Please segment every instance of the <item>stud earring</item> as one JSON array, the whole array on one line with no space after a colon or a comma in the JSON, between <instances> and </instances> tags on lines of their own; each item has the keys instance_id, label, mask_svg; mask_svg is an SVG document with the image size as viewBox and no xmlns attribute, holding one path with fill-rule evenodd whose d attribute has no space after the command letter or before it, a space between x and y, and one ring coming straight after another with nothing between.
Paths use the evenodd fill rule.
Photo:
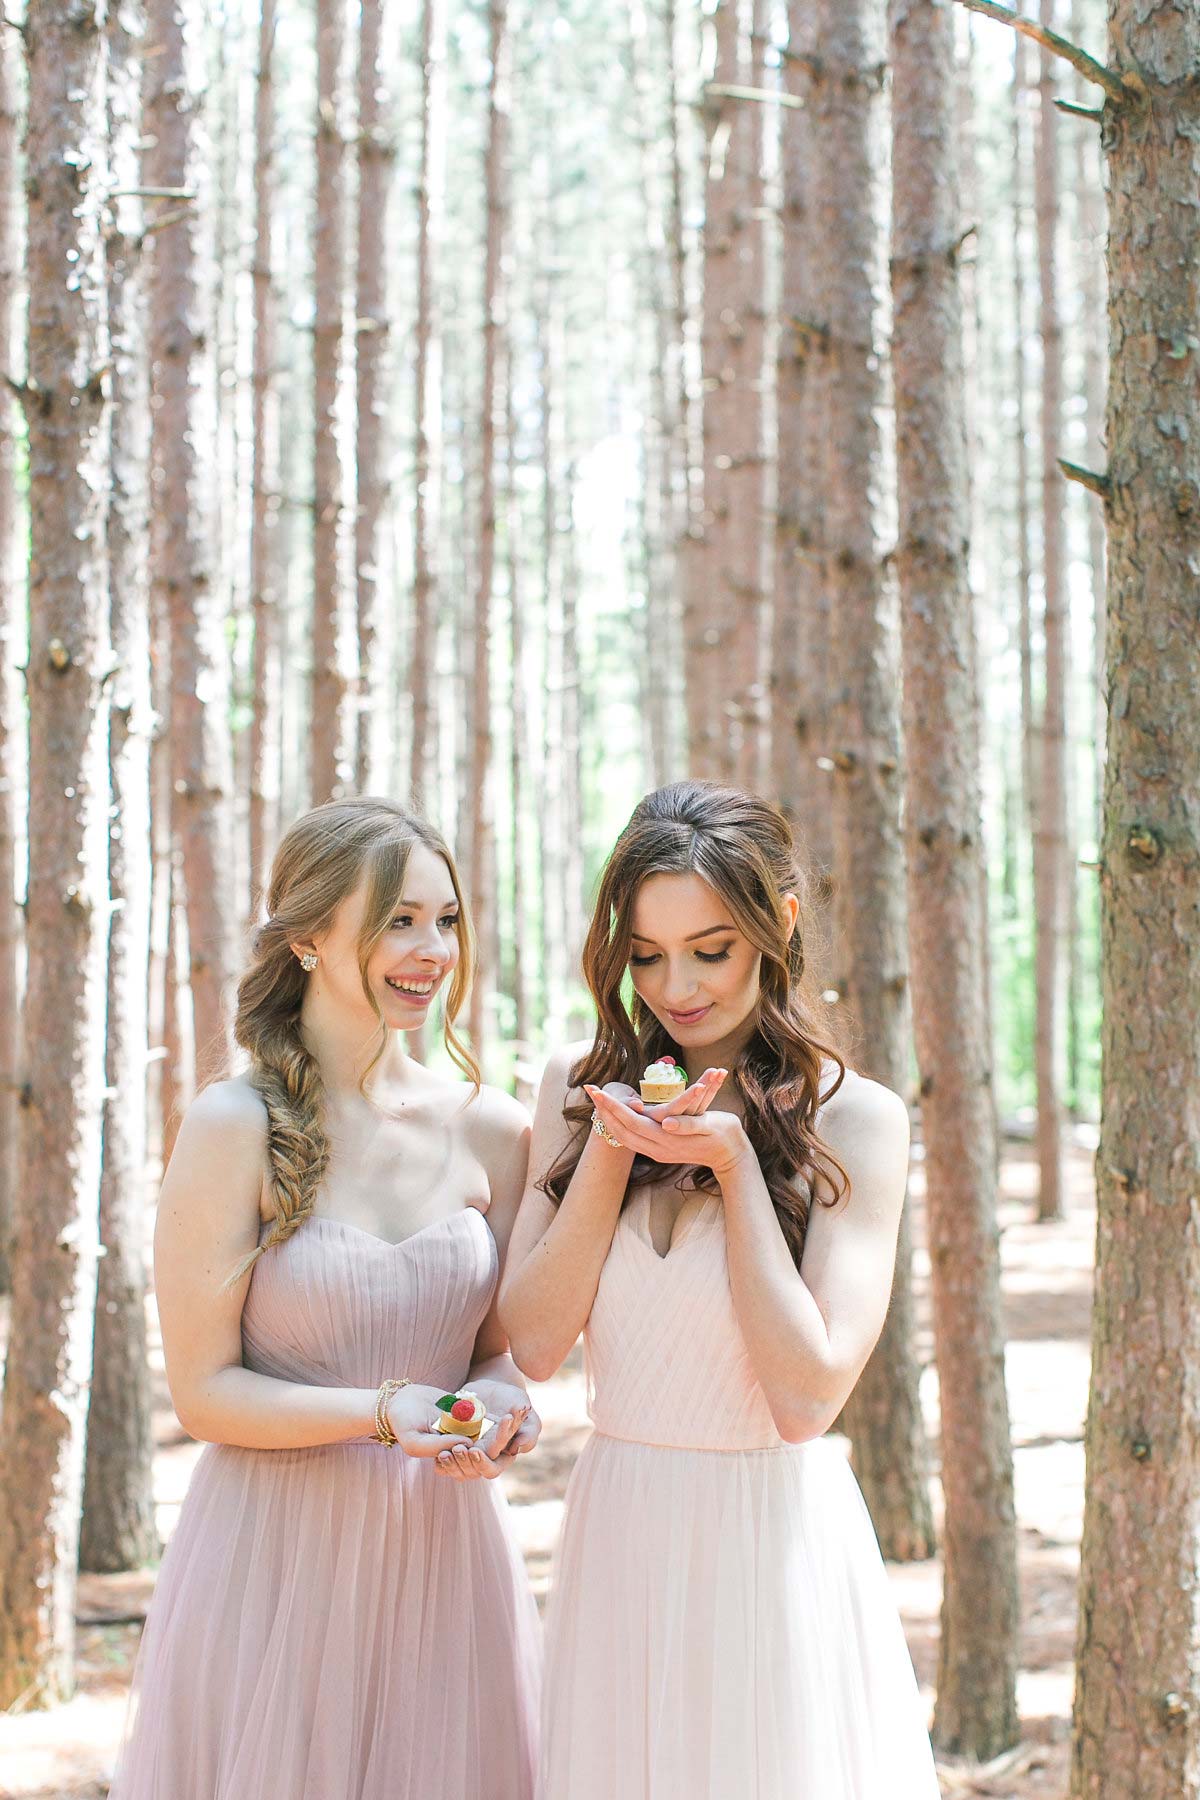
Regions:
<instances>
[{"instance_id":1,"label":"stud earring","mask_svg":"<svg viewBox=\"0 0 1200 1800\"><path fill-rule=\"evenodd\" d=\"M301 956L300 961L302 969L306 972L312 972L317 968L319 959L315 953L311 952L306 952Z\"/></svg>"}]
</instances>

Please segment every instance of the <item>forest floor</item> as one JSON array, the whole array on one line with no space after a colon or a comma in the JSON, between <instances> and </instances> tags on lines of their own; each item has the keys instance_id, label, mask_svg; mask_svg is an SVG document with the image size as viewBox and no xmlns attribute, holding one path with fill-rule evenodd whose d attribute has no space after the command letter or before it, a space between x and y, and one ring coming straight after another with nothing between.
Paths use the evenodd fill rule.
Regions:
<instances>
[{"instance_id":1,"label":"forest floor","mask_svg":"<svg viewBox=\"0 0 1200 1800\"><path fill-rule=\"evenodd\" d=\"M1036 1172L1030 1145L1009 1140L1004 1148L1001 1216L1008 1381L1014 1443L1024 1631L1019 1689L1022 1736L1015 1749L983 1768L948 1759L940 1764L944 1800L1060 1800L1066 1791L1076 1585L1084 1471L1082 1435L1089 1373L1089 1325L1094 1232L1093 1147L1082 1130L1069 1155L1068 1214L1064 1222L1038 1226L1030 1215ZM79 1688L73 1701L52 1711L0 1718L0 1800L100 1800L105 1794L123 1717L131 1666L154 1581L153 1569L127 1576L81 1578L79 1589ZM534 1390L545 1425L539 1450L506 1476L515 1525L539 1602L544 1598L566 1481L587 1432L579 1349L556 1378ZM937 1652L940 1570L937 1559L889 1569L924 1697L931 1707ZM169 1407L156 1331L152 1337L157 1390L155 1485L161 1534L169 1536L200 1447L183 1436ZM911 1184L925 1408L936 1443L937 1383L932 1369L928 1309L928 1266L923 1251L922 1186L919 1160Z\"/></svg>"}]
</instances>

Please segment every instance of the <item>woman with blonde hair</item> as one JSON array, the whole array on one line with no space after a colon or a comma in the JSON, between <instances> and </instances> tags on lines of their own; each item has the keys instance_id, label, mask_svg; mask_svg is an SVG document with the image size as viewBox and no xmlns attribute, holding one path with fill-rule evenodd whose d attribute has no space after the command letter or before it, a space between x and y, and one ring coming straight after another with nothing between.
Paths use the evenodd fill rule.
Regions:
<instances>
[{"instance_id":1,"label":"woman with blonde hair","mask_svg":"<svg viewBox=\"0 0 1200 1800\"><path fill-rule=\"evenodd\" d=\"M912 1668L870 1520L841 1447L823 1438L854 1386L886 1317L907 1167L908 1117L902 1098L852 1071L838 1050L808 969L810 917L803 874L786 818L764 799L707 783L686 781L652 792L636 809L607 861L584 951L584 970L599 1016L593 1043L564 1048L549 1063L537 1105L528 1185L511 1245L500 1310L519 1366L545 1380L584 1332L592 1434L571 1477L548 1615L541 1800L937 1800L937 1782Z\"/></svg>"},{"instance_id":2,"label":"woman with blonde hair","mask_svg":"<svg viewBox=\"0 0 1200 1800\"><path fill-rule=\"evenodd\" d=\"M128 1733L111 1800L529 1800L533 1785L539 1652L533 1604L493 1476L537 1439L538 1423L508 1352L492 1295L527 1171L528 1117L511 1097L485 1086L453 1028L472 973L472 936L453 861L443 839L425 822L385 799L352 798L310 810L283 837L238 1000L235 1035L248 1060L245 1073L205 1088L186 1114L162 1189L155 1238L156 1287L171 1396L184 1429L206 1442L165 1557L139 1656ZM446 1046L467 1084L431 1072L407 1055L400 1034L421 1024L444 989ZM492 1418L475 1442L439 1431L439 1400L467 1388Z\"/></svg>"}]
</instances>

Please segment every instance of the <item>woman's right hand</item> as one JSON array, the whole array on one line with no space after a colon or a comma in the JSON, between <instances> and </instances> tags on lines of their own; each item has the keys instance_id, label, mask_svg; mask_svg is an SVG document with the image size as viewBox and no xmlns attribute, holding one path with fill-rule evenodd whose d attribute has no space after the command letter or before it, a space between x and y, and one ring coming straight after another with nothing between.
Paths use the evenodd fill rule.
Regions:
<instances>
[{"instance_id":1,"label":"woman's right hand","mask_svg":"<svg viewBox=\"0 0 1200 1800\"><path fill-rule=\"evenodd\" d=\"M444 1391L434 1387L410 1383L391 1396L387 1406L387 1418L399 1448L411 1457L434 1458L446 1445L446 1436L437 1427L440 1416L436 1403Z\"/></svg>"}]
</instances>

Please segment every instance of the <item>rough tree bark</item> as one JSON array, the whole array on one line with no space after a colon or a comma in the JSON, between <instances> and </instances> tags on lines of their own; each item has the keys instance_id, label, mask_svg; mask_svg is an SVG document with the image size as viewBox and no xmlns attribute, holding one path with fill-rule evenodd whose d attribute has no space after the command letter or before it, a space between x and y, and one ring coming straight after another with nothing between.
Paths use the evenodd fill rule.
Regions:
<instances>
[{"instance_id":1,"label":"rough tree bark","mask_svg":"<svg viewBox=\"0 0 1200 1800\"><path fill-rule=\"evenodd\" d=\"M144 51L146 150L143 166L146 186L194 196L159 201L147 228L153 236L149 321L152 392L151 479L151 609L168 622L170 674L169 739L172 831L181 851L197 1066L206 1074L218 1074L228 1063L230 1041L225 999L232 965L228 742L225 727L227 676L220 603L212 585L210 448L215 435L208 304L209 262L204 186L205 150L201 135L189 0L148 0Z\"/></svg>"},{"instance_id":2,"label":"rough tree bark","mask_svg":"<svg viewBox=\"0 0 1200 1800\"><path fill-rule=\"evenodd\" d=\"M489 67L485 167L485 223L483 359L479 443L479 542L473 627L474 654L471 705L470 818L468 841L468 891L476 896L495 892L495 834L491 664L496 525L496 480L497 367L504 306L502 267L507 211L507 98L504 68L507 0L489 0ZM488 994L495 981L495 932L484 929L481 921L478 965L470 999L469 1020L474 1052L481 1056L485 1040Z\"/></svg>"},{"instance_id":3,"label":"rough tree bark","mask_svg":"<svg viewBox=\"0 0 1200 1800\"><path fill-rule=\"evenodd\" d=\"M120 7L106 18L108 138L115 185L126 193L110 202L106 225L107 302L112 371L111 476L107 526L110 623L113 663L108 756L112 817L109 835L110 924L100 1234L103 1251L99 1272L79 1563L84 1570L113 1571L137 1568L158 1550L153 1500L151 1402L145 1314L147 987L150 885L150 695L148 557L149 375L145 359L145 305L140 267L142 214L136 199L139 119L140 41Z\"/></svg>"},{"instance_id":4,"label":"rough tree bark","mask_svg":"<svg viewBox=\"0 0 1200 1800\"><path fill-rule=\"evenodd\" d=\"M954 157L954 20L942 0L889 0L893 95L892 293L899 514L897 565L902 604L909 928L941 1417L944 1578L934 1736L941 1747L987 1760L1017 1740L1018 1603L1012 1454L1004 1370L996 1206L996 1149L979 904L983 844L974 719L977 708L972 607L967 565L968 534L961 300L956 263L961 227Z\"/></svg>"},{"instance_id":5,"label":"rough tree bark","mask_svg":"<svg viewBox=\"0 0 1200 1800\"><path fill-rule=\"evenodd\" d=\"M26 404L30 471L29 819L31 848L27 914L28 980L25 1007L25 1090L20 1113L12 1297L0 1453L0 1708L65 1699L73 1687L74 1599L98 1250L105 1003L108 669L105 539L109 407L101 207L107 183L102 14L79 0L36 0L26 12L24 32L28 87L26 154L28 341Z\"/></svg>"},{"instance_id":6,"label":"rough tree bark","mask_svg":"<svg viewBox=\"0 0 1200 1800\"><path fill-rule=\"evenodd\" d=\"M279 656L278 527L280 510L278 405L273 383L276 335L272 269L274 205L274 76L275 0L261 0L255 108L251 499L250 578L254 647L249 783L250 913L253 917L268 881L270 861L279 825L279 718L281 674Z\"/></svg>"},{"instance_id":7,"label":"rough tree bark","mask_svg":"<svg viewBox=\"0 0 1200 1800\"><path fill-rule=\"evenodd\" d=\"M18 522L21 511L16 490L15 401L2 376L16 377L18 348L15 305L20 283L19 205L15 182L18 136L16 67L20 41L12 30L0 30L0 1294L10 1291L9 1257L16 1169L17 1092L20 1057L20 999L18 973L20 916L15 897L18 784L18 703L15 668L23 583L18 582Z\"/></svg>"},{"instance_id":8,"label":"rough tree bark","mask_svg":"<svg viewBox=\"0 0 1200 1800\"><path fill-rule=\"evenodd\" d=\"M1109 60L1124 77L1128 99L1105 103L1101 138L1108 162L1109 401L1107 645L1110 695L1101 860L1102 1120L1097 1162L1098 1233L1072 1780L1074 1800L1172 1800L1200 1789L1200 1662L1196 1650L1197 1544L1200 1540L1200 1237L1196 1231L1200 1127L1200 932L1200 593L1196 578L1200 508L1200 306L1197 301L1200 225L1195 199L1200 178L1200 10L1109 0Z\"/></svg>"},{"instance_id":9,"label":"rough tree bark","mask_svg":"<svg viewBox=\"0 0 1200 1800\"><path fill-rule=\"evenodd\" d=\"M1057 459L1061 450L1063 405L1062 331L1059 313L1057 235L1059 200L1055 54L1044 48L1040 52L1039 107L1035 175L1042 359L1041 412L1044 631L1043 698L1038 736L1039 766L1033 842L1036 999L1037 1152L1039 1169L1038 1218L1045 1221L1063 1217L1063 1106L1067 895L1066 708L1067 618L1065 522L1066 494ZM1041 24L1054 27L1055 0L1041 0Z\"/></svg>"},{"instance_id":10,"label":"rough tree bark","mask_svg":"<svg viewBox=\"0 0 1200 1800\"><path fill-rule=\"evenodd\" d=\"M417 805L429 804L433 750L431 711L438 594L437 557L441 471L441 346L435 318L434 272L443 202L445 131L445 26L443 0L423 0L421 15L421 91L419 168L417 188L416 311L414 338L414 388L413 615L408 655L410 706L409 790Z\"/></svg>"},{"instance_id":11,"label":"rough tree bark","mask_svg":"<svg viewBox=\"0 0 1200 1800\"><path fill-rule=\"evenodd\" d=\"M381 641L381 577L386 561L385 532L390 496L390 434L387 428L389 349L387 221L395 148L384 106L388 99L381 62L384 0L363 0L359 36L358 99L358 193L355 328L356 334L356 466L357 498L354 539L358 640L359 694L356 783L359 793L376 791L386 765L385 738L389 715L385 708Z\"/></svg>"},{"instance_id":12,"label":"rough tree bark","mask_svg":"<svg viewBox=\"0 0 1200 1800\"><path fill-rule=\"evenodd\" d=\"M822 483L832 633L829 660L836 910L842 971L836 983L860 1036L859 1065L865 1074L907 1094L910 1034L901 802L898 621L895 597L884 577L878 519L881 449L882 376L876 346L882 236L877 179L883 45L872 0L823 0L814 10L818 49L808 95L815 139L813 289L824 342L825 454ZM903 1559L930 1555L932 1539L925 1436L918 1394L909 1237L901 1232L892 1304L882 1337L845 1412L856 1467L885 1555Z\"/></svg>"},{"instance_id":13,"label":"rough tree bark","mask_svg":"<svg viewBox=\"0 0 1200 1800\"><path fill-rule=\"evenodd\" d=\"M727 91L750 82L746 0L719 0L711 22L715 38L714 77L705 84L702 101L707 137L701 345L702 383L703 500L697 538L690 546L684 629L692 774L728 779L737 767L743 738L739 686L748 666L746 646L758 640L762 617L764 520L762 422L763 322L763 265L759 157L757 106Z\"/></svg>"},{"instance_id":14,"label":"rough tree bark","mask_svg":"<svg viewBox=\"0 0 1200 1800\"><path fill-rule=\"evenodd\" d=\"M815 342L812 246L813 131L806 106L785 109L781 120L782 236L781 296L777 369L778 463L771 672L773 792L803 841L814 868L826 875L832 863L832 842L827 803L828 781L816 764L826 748L827 671L829 615L821 561L819 485L813 476L821 461L819 349ZM804 58L814 52L812 10L805 0L791 0L783 88L792 98L805 100L809 88Z\"/></svg>"},{"instance_id":15,"label":"rough tree bark","mask_svg":"<svg viewBox=\"0 0 1200 1800\"><path fill-rule=\"evenodd\" d=\"M346 0L316 0L317 53L316 170L313 223L314 292L313 363L313 611L311 701L311 797L314 804L351 790L355 772L354 693L348 673L349 653L345 543L348 484L342 449L341 401L346 269L346 160L343 121L344 66L346 49Z\"/></svg>"}]
</instances>

